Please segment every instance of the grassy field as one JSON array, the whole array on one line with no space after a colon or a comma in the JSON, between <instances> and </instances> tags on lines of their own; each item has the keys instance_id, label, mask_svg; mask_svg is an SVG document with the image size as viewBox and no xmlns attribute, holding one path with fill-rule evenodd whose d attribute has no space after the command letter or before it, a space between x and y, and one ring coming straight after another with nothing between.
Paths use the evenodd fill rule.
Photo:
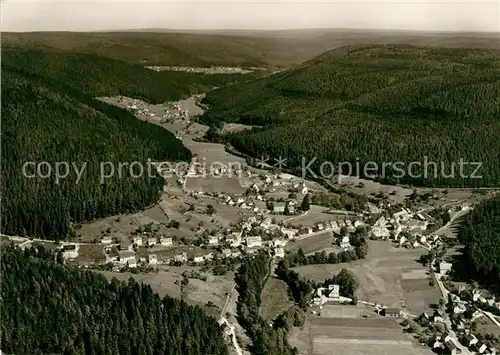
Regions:
<instances>
[{"instance_id":1,"label":"grassy field","mask_svg":"<svg viewBox=\"0 0 500 355\"><path fill-rule=\"evenodd\" d=\"M332 318L328 317L309 316L304 327L299 330L294 330L290 338L290 342L297 347L302 354L313 355L373 355L400 354L418 355L431 354L430 350L416 346L401 330L398 324L393 320L381 317L369 318L336 317Z\"/></svg>"},{"instance_id":2,"label":"grassy field","mask_svg":"<svg viewBox=\"0 0 500 355\"><path fill-rule=\"evenodd\" d=\"M285 251L290 252L295 252L302 248L305 254L313 253L315 252L324 250L328 252L337 251L342 250L334 244L334 239L333 232L325 232L318 234L288 243L285 248Z\"/></svg>"},{"instance_id":3,"label":"grassy field","mask_svg":"<svg viewBox=\"0 0 500 355\"><path fill-rule=\"evenodd\" d=\"M416 262L419 256L427 252L419 249L411 250L394 248L386 242L374 241L369 241L369 253L365 260L342 264L308 265L295 268L298 273L307 279L322 281L337 273L344 268L354 273L360 285L358 291L359 299L386 305L390 307L401 307L405 305L409 311L418 314L425 310L428 310L430 305L438 302L439 294L436 288L428 286L428 278L420 264ZM414 271L418 270L410 278L407 273Z\"/></svg>"},{"instance_id":4,"label":"grassy field","mask_svg":"<svg viewBox=\"0 0 500 355\"><path fill-rule=\"evenodd\" d=\"M207 275L207 281L196 279L189 279L189 284L186 289L184 300L190 304L195 305L203 306L210 301L218 308L208 308L206 309L216 315L224 305L227 294L231 291L233 283L232 278L235 276L231 272L223 276L219 276ZM154 292L157 292L160 296L181 297L181 289L180 284L183 278L182 273L185 271L197 270L200 268L186 267L162 267L161 270L155 273L137 274L102 271L101 272L106 278L111 279L115 277L120 280L127 280L131 277L137 281L142 282L151 286Z\"/></svg>"},{"instance_id":5,"label":"grassy field","mask_svg":"<svg viewBox=\"0 0 500 355\"><path fill-rule=\"evenodd\" d=\"M277 316L281 314L294 304L289 300L288 287L286 283L271 276L266 282L261 294L261 303L259 311L260 317L269 323L273 321Z\"/></svg>"},{"instance_id":6,"label":"grassy field","mask_svg":"<svg viewBox=\"0 0 500 355\"><path fill-rule=\"evenodd\" d=\"M489 146L498 146L498 135L490 134L499 130L498 113L500 73L498 66L500 52L496 46L488 49L466 48L439 48L422 46L392 45L352 45L333 49L293 68L261 79L207 93L205 101L211 108L201 117L202 121L213 126L215 134L227 122L263 127L220 136L242 152L254 156L287 157L287 167L298 173L303 173L304 162L312 162L308 175L332 175L319 171L324 162L333 164L335 174L355 175L385 183L399 183L433 187L484 187L499 186L500 173L497 155L490 154ZM443 174L455 167L460 158L470 162L482 160L482 179L471 178L472 170L464 174ZM475 144L465 132L472 127L476 130ZM442 167L423 164L424 155L428 162L442 162ZM474 143L478 149L471 151L466 148ZM370 162L372 173L364 169ZM408 172L412 166L418 174ZM419 161L419 167L408 164Z\"/></svg>"}]
</instances>

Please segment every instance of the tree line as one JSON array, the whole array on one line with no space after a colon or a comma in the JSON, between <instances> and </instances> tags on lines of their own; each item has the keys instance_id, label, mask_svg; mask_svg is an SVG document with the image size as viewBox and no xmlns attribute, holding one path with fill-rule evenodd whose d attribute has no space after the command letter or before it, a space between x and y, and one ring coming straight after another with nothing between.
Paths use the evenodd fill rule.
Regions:
<instances>
[{"instance_id":1,"label":"tree line","mask_svg":"<svg viewBox=\"0 0 500 355\"><path fill-rule=\"evenodd\" d=\"M278 318L274 326L269 326L259 315L259 310L261 302L261 293L270 271L270 266L271 258L266 254L261 252L254 258L249 258L244 261L236 273L235 280L239 296L237 306L237 315L239 323L243 326L252 341L251 353L255 355L293 355L297 353L296 349L291 347L287 340L287 332L290 328L290 324L285 320L292 317L289 313Z\"/></svg>"},{"instance_id":2,"label":"tree line","mask_svg":"<svg viewBox=\"0 0 500 355\"><path fill-rule=\"evenodd\" d=\"M474 210L467 215L460 225L457 237L464 246L463 251L463 259L456 269L462 271L468 278L476 280L489 287L500 290L500 197L496 196L484 201L474 208Z\"/></svg>"},{"instance_id":3,"label":"tree line","mask_svg":"<svg viewBox=\"0 0 500 355\"><path fill-rule=\"evenodd\" d=\"M228 354L222 331L213 317L207 315L201 308L190 306L180 300L168 297L161 298L158 294L154 293L149 285L140 284L130 278L128 282L120 282L114 278L110 283L102 275L65 265L54 254L43 247L35 245L23 251L12 245L4 245L1 250L1 269L2 283L0 303L1 350L8 354L42 354L47 353L88 355L93 354L183 355Z\"/></svg>"},{"instance_id":4,"label":"tree line","mask_svg":"<svg viewBox=\"0 0 500 355\"><path fill-rule=\"evenodd\" d=\"M71 224L111 215L138 211L156 202L163 185L163 179L156 172L155 168L148 165L148 161L187 160L191 158L191 152L171 133L160 127L140 121L125 110L108 105L72 88L49 79L22 75L18 72L3 69L2 74L2 85L4 89L2 104L3 121L2 130L2 169L1 189L3 197L1 231L6 234L35 236L58 239L68 236L71 232ZM54 168L57 162L67 162L70 167L68 176L56 181ZM25 162L50 164L52 171L46 165L38 170L32 164L23 171ZM115 170L112 175L110 168L104 172L101 164L110 162ZM120 161L129 164L118 171ZM103 173L113 176L102 181ZM83 173L79 179L75 167ZM134 169L129 167L134 162L138 162Z\"/></svg>"},{"instance_id":5,"label":"tree line","mask_svg":"<svg viewBox=\"0 0 500 355\"><path fill-rule=\"evenodd\" d=\"M500 70L497 65L500 54L497 50L455 48L451 49L398 45L346 46L329 52L299 67L265 78L210 92L204 100L211 107L201 120L211 125L210 138L228 142L242 153L255 157L266 156L287 158L287 167L302 172L304 164L314 160L309 169L321 177L321 165L326 162L332 163L336 173L355 175L386 183L400 183L429 186L472 187L500 185L500 163L498 155L489 148L500 145L500 136L494 133L500 131ZM258 126L241 132L224 134L219 131L220 122L233 122ZM465 162L482 162L481 173L473 174L475 167L466 163L461 174L458 165L461 159ZM421 162L410 167L410 162Z\"/></svg>"}]
</instances>

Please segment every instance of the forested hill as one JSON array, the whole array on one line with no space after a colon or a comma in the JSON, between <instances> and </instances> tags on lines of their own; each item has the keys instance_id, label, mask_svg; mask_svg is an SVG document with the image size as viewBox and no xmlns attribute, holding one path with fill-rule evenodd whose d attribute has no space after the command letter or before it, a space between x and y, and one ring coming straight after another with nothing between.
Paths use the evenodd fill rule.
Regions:
<instances>
[{"instance_id":1,"label":"forested hill","mask_svg":"<svg viewBox=\"0 0 500 355\"><path fill-rule=\"evenodd\" d=\"M465 245L464 252L466 263L461 265L458 269L469 272L467 276L479 281L483 284L496 289L500 293L500 195L482 203L467 216L461 225L458 232L458 238L461 243Z\"/></svg>"},{"instance_id":2,"label":"forested hill","mask_svg":"<svg viewBox=\"0 0 500 355\"><path fill-rule=\"evenodd\" d=\"M150 286L137 283L131 279L127 282L119 282L115 279L110 283L101 275L67 266L54 261L54 255L42 248L35 247L22 251L11 246L3 246L1 252L1 276L2 282L0 304L1 350L7 354L46 354L79 355L107 354L112 355L157 355L161 354L182 355L226 355L227 351L222 332L215 319L205 314L201 308L189 306L182 301L166 297L162 299L152 291Z\"/></svg>"},{"instance_id":3,"label":"forested hill","mask_svg":"<svg viewBox=\"0 0 500 355\"><path fill-rule=\"evenodd\" d=\"M247 80L257 77L260 73L240 74L219 74L209 75L194 73L163 71L157 72L136 64L131 64L120 60L103 57L91 54L79 54L50 50L8 48L2 49L2 70L7 69L32 76L39 76L56 81L95 97L121 95L137 98L156 104L168 101L178 100L202 89L209 89Z\"/></svg>"},{"instance_id":4,"label":"forested hill","mask_svg":"<svg viewBox=\"0 0 500 355\"><path fill-rule=\"evenodd\" d=\"M500 155L495 147L500 147L500 51L491 49L437 48L402 45L366 45L342 47L326 53L291 70L229 88L222 88L209 93L205 100L211 107L202 119L213 127L207 137L219 139L221 122L235 122L263 127L221 137L243 152L256 156L286 157L288 167L298 167L316 157L312 170L319 175L319 165L327 160L337 167L339 162L359 163L362 168L368 161L377 163L379 171L368 176L359 170L359 175L393 183L397 182L431 186L500 186ZM428 161L437 163L437 170L431 165L426 174L417 166L413 166L412 175L396 173L389 167L382 171L382 163L402 162L405 167L414 160L423 164L425 156ZM472 166L466 167L461 177L457 167L461 159L465 162L482 162L481 178L471 178ZM451 178L451 163L455 163L455 176Z\"/></svg>"},{"instance_id":5,"label":"forested hill","mask_svg":"<svg viewBox=\"0 0 500 355\"><path fill-rule=\"evenodd\" d=\"M152 76L141 82L141 73L149 74L145 68L137 73L135 67L104 59L84 56L68 58L56 53L3 51L2 56L2 126L1 139L2 167L1 174L2 214L1 233L17 235L32 235L57 239L67 236L71 230L71 223L122 213L138 211L156 202L163 185L163 180L157 176L150 178L145 174L137 178L133 177L126 168L120 178L117 172L102 185L100 177L100 162L112 162L116 167L119 162L131 163L137 161L145 167L148 157L153 161L168 160L189 160L192 153L170 132L160 127L140 121L127 111L103 103L93 98L97 94L115 94L122 93L131 96L159 99L163 96L177 97L182 94L174 91L161 93L161 87L155 87L155 83L162 83L164 89L170 84ZM27 162L48 162L53 170L56 162L67 162L70 166L70 175L56 183L53 174L46 178L39 176L48 174L47 165L35 179L23 176L23 165ZM74 166L81 169L87 163L79 181ZM28 171L30 175L35 173L32 165Z\"/></svg>"}]
</instances>

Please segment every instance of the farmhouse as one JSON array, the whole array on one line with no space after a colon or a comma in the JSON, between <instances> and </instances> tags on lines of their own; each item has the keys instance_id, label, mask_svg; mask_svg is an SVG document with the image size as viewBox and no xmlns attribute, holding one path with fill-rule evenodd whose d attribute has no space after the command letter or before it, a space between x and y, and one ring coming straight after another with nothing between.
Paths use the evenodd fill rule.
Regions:
<instances>
[{"instance_id":1,"label":"farmhouse","mask_svg":"<svg viewBox=\"0 0 500 355\"><path fill-rule=\"evenodd\" d=\"M126 250L124 251L119 251L119 260L121 264L125 264L130 260L135 259L135 253L131 251Z\"/></svg>"},{"instance_id":2,"label":"farmhouse","mask_svg":"<svg viewBox=\"0 0 500 355\"><path fill-rule=\"evenodd\" d=\"M273 212L276 213L284 213L285 211L285 203L283 202L276 202L273 207Z\"/></svg>"},{"instance_id":3,"label":"farmhouse","mask_svg":"<svg viewBox=\"0 0 500 355\"><path fill-rule=\"evenodd\" d=\"M387 317L396 318L400 318L402 315L400 309L396 308L385 308L383 311L383 315Z\"/></svg>"},{"instance_id":4,"label":"farmhouse","mask_svg":"<svg viewBox=\"0 0 500 355\"><path fill-rule=\"evenodd\" d=\"M141 246L143 245L143 241L141 236L137 236L133 238L133 243L137 245L137 246Z\"/></svg>"},{"instance_id":5,"label":"farmhouse","mask_svg":"<svg viewBox=\"0 0 500 355\"><path fill-rule=\"evenodd\" d=\"M135 253L127 250L128 251L120 251L119 254L119 262L123 265L127 265L130 267L136 267L137 265L135 255Z\"/></svg>"}]
</instances>

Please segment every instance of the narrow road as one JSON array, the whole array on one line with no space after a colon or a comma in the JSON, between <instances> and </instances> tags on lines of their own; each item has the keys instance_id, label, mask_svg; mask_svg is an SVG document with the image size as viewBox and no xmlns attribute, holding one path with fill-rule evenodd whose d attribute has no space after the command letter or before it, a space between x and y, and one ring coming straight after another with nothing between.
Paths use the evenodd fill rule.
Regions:
<instances>
[{"instance_id":1,"label":"narrow road","mask_svg":"<svg viewBox=\"0 0 500 355\"><path fill-rule=\"evenodd\" d=\"M327 228L325 229L320 231L314 232L313 233L301 236L295 238L295 240L302 240L307 238L312 237L316 235L322 234L323 233L332 232L335 230L332 228Z\"/></svg>"},{"instance_id":2,"label":"narrow road","mask_svg":"<svg viewBox=\"0 0 500 355\"><path fill-rule=\"evenodd\" d=\"M297 216L294 216L286 219L282 221L283 224L288 222L299 218L307 215L309 211L305 211L304 213Z\"/></svg>"},{"instance_id":3,"label":"narrow road","mask_svg":"<svg viewBox=\"0 0 500 355\"><path fill-rule=\"evenodd\" d=\"M235 327L224 317L224 313L229 301L232 296L234 292L236 287L236 283L234 283L232 288L226 299L225 303L221 311L220 317L219 324L221 324L221 322L227 326L229 330L229 334L231 338L232 343L238 355L243 355L243 352L240 347L237 341L235 331Z\"/></svg>"},{"instance_id":4,"label":"narrow road","mask_svg":"<svg viewBox=\"0 0 500 355\"><path fill-rule=\"evenodd\" d=\"M461 350L461 354L466 355L472 355L472 352L466 347L461 344L458 340L457 335L453 329L450 317L446 313L443 318L445 322L446 327L449 334L457 348ZM448 302L448 296L450 292L448 291L441 280L441 274L436 274L433 270L433 274L437 282L442 295L443 300L446 305ZM435 260L432 260L432 265L434 264Z\"/></svg>"}]
</instances>

